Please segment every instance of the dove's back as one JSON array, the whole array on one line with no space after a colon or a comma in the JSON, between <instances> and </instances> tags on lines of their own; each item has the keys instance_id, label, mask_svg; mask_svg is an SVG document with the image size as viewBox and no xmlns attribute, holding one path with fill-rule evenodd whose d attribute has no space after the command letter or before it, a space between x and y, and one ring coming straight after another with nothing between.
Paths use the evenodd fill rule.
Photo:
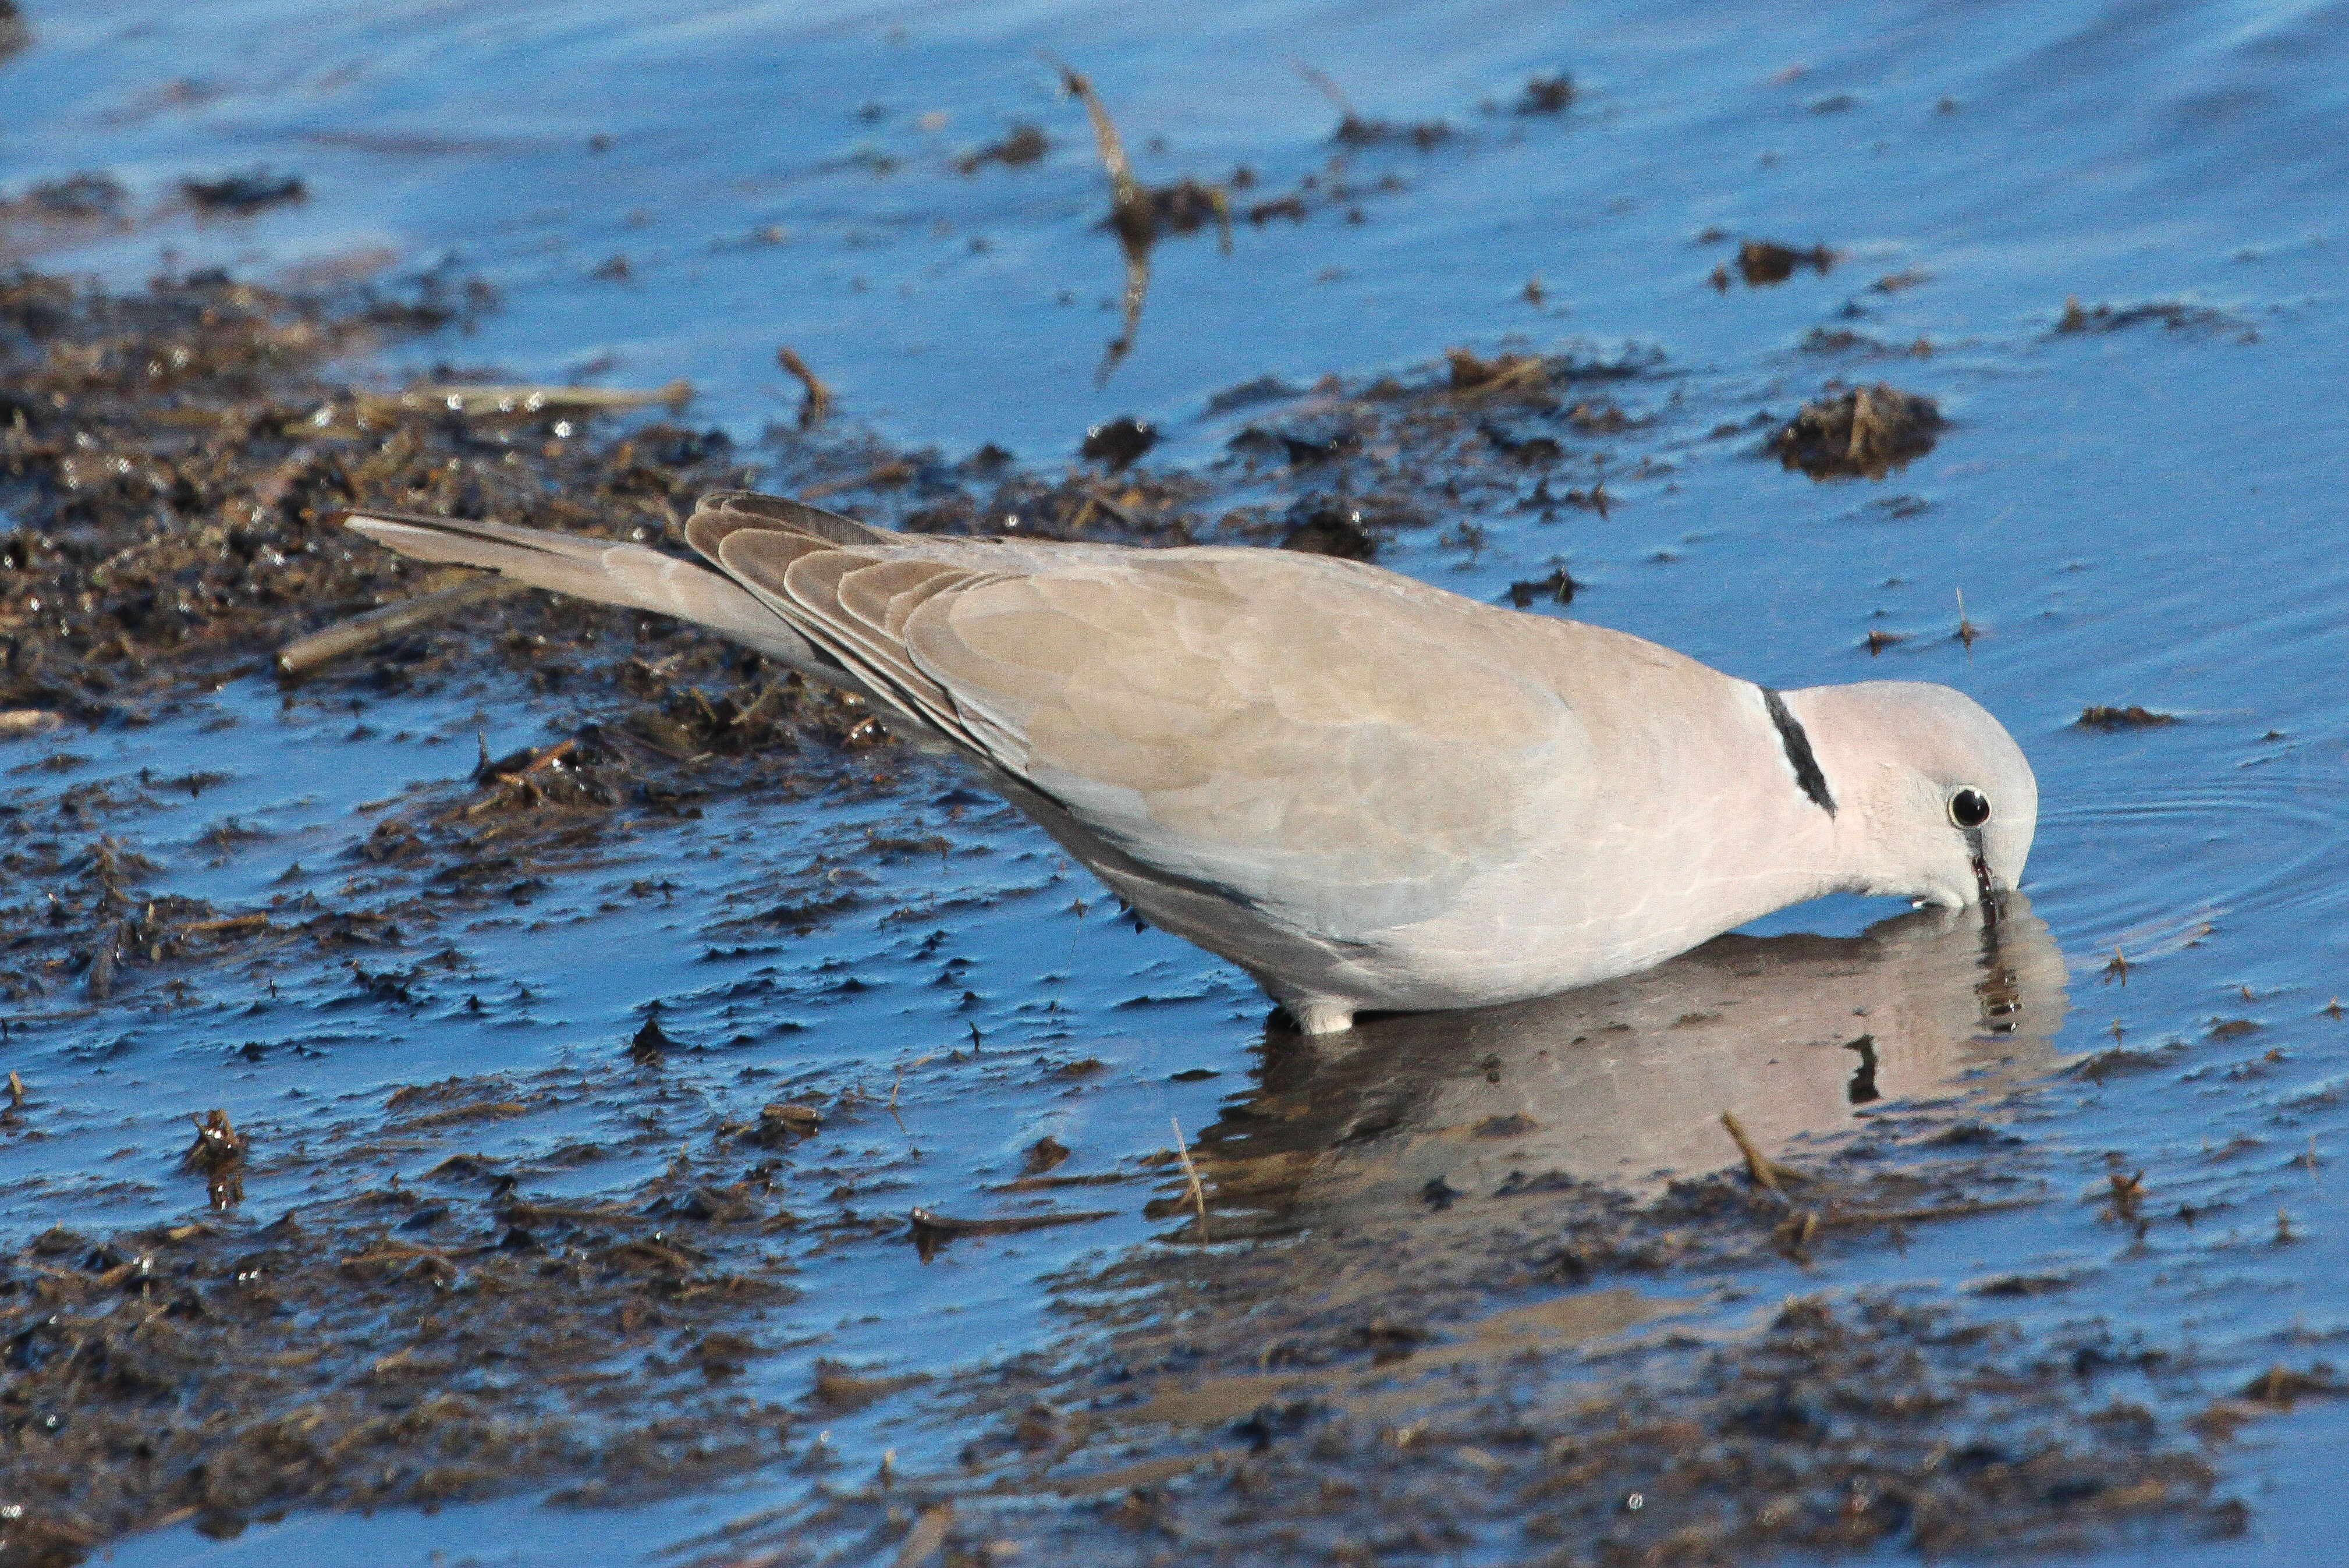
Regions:
<instances>
[{"instance_id":1,"label":"dove's back","mask_svg":"<svg viewBox=\"0 0 2349 1568\"><path fill-rule=\"evenodd\" d=\"M1209 547L1156 550L893 534L779 499L725 493L705 499L687 534L715 571L659 552L458 521L355 513L351 525L411 555L493 566L539 585L699 620L816 676L863 691L900 726L959 751L1148 919L1241 964L1311 1025L1338 1026L1357 1008L1442 1008L1522 999L1638 968L1814 890L1783 848L1821 830L1816 807L1782 778L1788 768L1761 690L1634 637L1483 605L1370 566L1288 552ZM1778 853L1721 829L1729 791L1765 780L1760 826Z\"/></svg>"}]
</instances>

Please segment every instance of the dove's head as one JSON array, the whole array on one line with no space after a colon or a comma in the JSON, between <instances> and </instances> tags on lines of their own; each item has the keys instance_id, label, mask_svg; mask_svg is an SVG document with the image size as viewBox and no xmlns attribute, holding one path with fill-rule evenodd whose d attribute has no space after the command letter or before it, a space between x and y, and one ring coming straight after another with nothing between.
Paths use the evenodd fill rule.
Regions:
<instances>
[{"instance_id":1,"label":"dove's head","mask_svg":"<svg viewBox=\"0 0 2349 1568\"><path fill-rule=\"evenodd\" d=\"M1808 732L1837 807L1837 836L1849 850L1859 893L1915 898L1938 906L1962 907L2018 885L2034 836L2038 798L2034 776L2019 746L1999 722L1971 699L1945 686L1911 682L1867 682L1786 692L1786 701Z\"/></svg>"}]
</instances>

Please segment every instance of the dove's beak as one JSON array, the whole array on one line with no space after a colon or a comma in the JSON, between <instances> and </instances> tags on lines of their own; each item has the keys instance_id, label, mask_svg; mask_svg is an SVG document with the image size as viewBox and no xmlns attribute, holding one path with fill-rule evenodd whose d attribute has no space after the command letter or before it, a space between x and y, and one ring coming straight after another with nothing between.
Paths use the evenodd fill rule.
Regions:
<instances>
[{"instance_id":1,"label":"dove's beak","mask_svg":"<svg viewBox=\"0 0 2349 1568\"><path fill-rule=\"evenodd\" d=\"M2004 890L1991 870L1982 829L1972 828L1964 830L1985 923L1994 925L2002 916Z\"/></svg>"}]
</instances>

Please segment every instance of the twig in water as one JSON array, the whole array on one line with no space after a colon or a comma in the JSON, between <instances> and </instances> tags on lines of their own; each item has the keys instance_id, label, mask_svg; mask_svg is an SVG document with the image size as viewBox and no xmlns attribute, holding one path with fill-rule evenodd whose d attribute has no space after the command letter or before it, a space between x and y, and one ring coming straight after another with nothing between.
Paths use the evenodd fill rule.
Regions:
<instances>
[{"instance_id":1,"label":"twig in water","mask_svg":"<svg viewBox=\"0 0 2349 1568\"><path fill-rule=\"evenodd\" d=\"M461 610L523 591L523 585L493 576L486 576L456 587L373 610L287 643L275 656L274 666L281 676L296 677L331 662L382 644L414 628Z\"/></svg>"},{"instance_id":2,"label":"twig in water","mask_svg":"<svg viewBox=\"0 0 2349 1568\"><path fill-rule=\"evenodd\" d=\"M1085 106L1095 134L1099 155L1113 187L1112 221L1123 235L1131 225L1144 244L1154 235L1154 215L1147 196L1134 177L1118 130L1087 78L1053 56L1045 53L1040 57L1060 72L1064 88Z\"/></svg>"},{"instance_id":3,"label":"twig in water","mask_svg":"<svg viewBox=\"0 0 2349 1568\"><path fill-rule=\"evenodd\" d=\"M1814 1179L1808 1174L1770 1159L1754 1145L1733 1113L1724 1111L1719 1119L1744 1156L1751 1178L1757 1185L1774 1192L1779 1191L1781 1181L1802 1183Z\"/></svg>"},{"instance_id":4,"label":"twig in water","mask_svg":"<svg viewBox=\"0 0 2349 1568\"><path fill-rule=\"evenodd\" d=\"M788 345L778 348L777 358L779 367L801 382L805 391L798 418L799 429L811 430L823 423L832 410L833 394L827 386Z\"/></svg>"},{"instance_id":5,"label":"twig in water","mask_svg":"<svg viewBox=\"0 0 2349 1568\"><path fill-rule=\"evenodd\" d=\"M1105 382L1112 369L1133 348L1150 281L1150 247L1158 231L1155 204L1133 175L1117 128L1086 78L1048 53L1041 57L1060 72L1064 88L1084 104L1094 130L1099 155L1112 185L1112 226L1119 238L1125 261L1125 286L1121 336L1110 345L1097 376L1097 384Z\"/></svg>"},{"instance_id":6,"label":"twig in water","mask_svg":"<svg viewBox=\"0 0 2349 1568\"><path fill-rule=\"evenodd\" d=\"M1185 1176L1189 1193L1195 1206L1200 1240L1204 1245L1209 1240L1206 1207L1203 1185L1189 1154L1177 1117L1170 1117L1175 1139L1176 1152Z\"/></svg>"},{"instance_id":7,"label":"twig in water","mask_svg":"<svg viewBox=\"0 0 2349 1568\"><path fill-rule=\"evenodd\" d=\"M1777 1227L1775 1236L1781 1249L1791 1260L1806 1266L1810 1261L1808 1251L1820 1228L1820 1217L1816 1211L1803 1210L1790 1215Z\"/></svg>"},{"instance_id":8,"label":"twig in water","mask_svg":"<svg viewBox=\"0 0 2349 1568\"><path fill-rule=\"evenodd\" d=\"M1133 516L1118 505L1093 491L1087 491L1087 500L1112 521L1123 526L1132 529L1139 526Z\"/></svg>"},{"instance_id":9,"label":"twig in water","mask_svg":"<svg viewBox=\"0 0 2349 1568\"><path fill-rule=\"evenodd\" d=\"M455 385L422 384L393 396L361 394L357 400L362 407L374 411L445 411L474 416L524 415L621 410L661 403L679 410L693 396L690 383L680 379L657 389L634 389L529 384L505 385Z\"/></svg>"},{"instance_id":10,"label":"twig in water","mask_svg":"<svg viewBox=\"0 0 2349 1568\"><path fill-rule=\"evenodd\" d=\"M1289 62L1300 77L1331 100L1347 120L1357 120L1359 117L1346 95L1327 75L1302 61L1293 59Z\"/></svg>"},{"instance_id":11,"label":"twig in water","mask_svg":"<svg viewBox=\"0 0 2349 1568\"><path fill-rule=\"evenodd\" d=\"M1831 1210L1819 1219L1823 1227L1851 1228L1878 1225L1891 1226L1974 1216L2034 1207L2046 1200L2036 1197L2003 1199L1968 1200L1909 1209L1884 1210Z\"/></svg>"},{"instance_id":12,"label":"twig in water","mask_svg":"<svg viewBox=\"0 0 2349 1568\"><path fill-rule=\"evenodd\" d=\"M1969 651L1979 633L1967 617L1961 588L1955 591L1960 617L1957 635Z\"/></svg>"},{"instance_id":13,"label":"twig in water","mask_svg":"<svg viewBox=\"0 0 2349 1568\"><path fill-rule=\"evenodd\" d=\"M909 1066L917 1068L933 1059L929 1054L913 1060L910 1064L901 1062L897 1066L890 1095L885 1106L903 1132L911 1137L897 1109L900 1090L905 1075Z\"/></svg>"}]
</instances>

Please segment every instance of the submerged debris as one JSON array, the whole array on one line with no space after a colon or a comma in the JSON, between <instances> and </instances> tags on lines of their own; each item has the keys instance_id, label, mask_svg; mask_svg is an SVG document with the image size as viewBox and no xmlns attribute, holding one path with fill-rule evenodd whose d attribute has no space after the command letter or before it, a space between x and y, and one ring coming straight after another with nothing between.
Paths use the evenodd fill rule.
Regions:
<instances>
[{"instance_id":1,"label":"submerged debris","mask_svg":"<svg viewBox=\"0 0 2349 1568\"><path fill-rule=\"evenodd\" d=\"M2143 729L2174 724L2178 721L2171 714L2150 711L2141 706L2117 707L2092 705L2084 709L2075 723L2075 728L2107 732L2128 729Z\"/></svg>"},{"instance_id":2,"label":"submerged debris","mask_svg":"<svg viewBox=\"0 0 2349 1568\"><path fill-rule=\"evenodd\" d=\"M1804 251L1766 240L1747 240L1741 244L1735 262L1740 275L1750 287L1785 282L1798 267L1809 267L1823 275L1829 272L1837 258L1835 253L1823 244Z\"/></svg>"},{"instance_id":3,"label":"submerged debris","mask_svg":"<svg viewBox=\"0 0 2349 1568\"><path fill-rule=\"evenodd\" d=\"M1019 168L1043 159L1052 145L1042 130L1032 122L1015 122L1003 138L955 159L954 166L960 172L968 176L990 164L999 164L1007 168Z\"/></svg>"},{"instance_id":4,"label":"submerged debris","mask_svg":"<svg viewBox=\"0 0 2349 1568\"><path fill-rule=\"evenodd\" d=\"M126 215L129 194L119 182L105 173L83 172L57 180L36 182L16 196L0 200L0 223L26 222L57 222L61 223L120 222ZM8 18L0 14L0 55L5 52L5 33Z\"/></svg>"},{"instance_id":5,"label":"submerged debris","mask_svg":"<svg viewBox=\"0 0 2349 1568\"><path fill-rule=\"evenodd\" d=\"M1564 448L1556 439L1546 435L1518 437L1489 421L1481 427L1482 432L1495 450L1514 462L1529 466L1547 466L1558 462L1564 457ZM1581 420L1575 420L1578 429L1583 425Z\"/></svg>"},{"instance_id":6,"label":"submerged debris","mask_svg":"<svg viewBox=\"0 0 2349 1568\"><path fill-rule=\"evenodd\" d=\"M744 1134L747 1140L767 1147L781 1148L820 1131L824 1119L821 1111L813 1106L794 1102L773 1102L761 1107L757 1124Z\"/></svg>"},{"instance_id":7,"label":"submerged debris","mask_svg":"<svg viewBox=\"0 0 2349 1568\"><path fill-rule=\"evenodd\" d=\"M952 1240L965 1237L1012 1234L1062 1226L1095 1222L1118 1217L1114 1210L1067 1211L1015 1215L973 1220L951 1218L917 1207L908 1212L908 1236L926 1262Z\"/></svg>"},{"instance_id":8,"label":"submerged debris","mask_svg":"<svg viewBox=\"0 0 2349 1568\"><path fill-rule=\"evenodd\" d=\"M1089 428L1080 448L1081 458L1102 463L1112 472L1125 469L1143 455L1161 439L1153 425L1132 416L1123 416Z\"/></svg>"},{"instance_id":9,"label":"submerged debris","mask_svg":"<svg viewBox=\"0 0 2349 1568\"><path fill-rule=\"evenodd\" d=\"M1365 526L1361 510L1335 498L1308 497L1290 508L1288 526L1279 542L1282 548L1359 561L1372 561L1378 553L1378 540Z\"/></svg>"},{"instance_id":10,"label":"submerged debris","mask_svg":"<svg viewBox=\"0 0 2349 1568\"><path fill-rule=\"evenodd\" d=\"M1024 1176L1039 1176L1052 1170L1070 1158L1071 1152L1056 1139L1048 1135L1040 1138L1024 1151L1019 1169Z\"/></svg>"},{"instance_id":11,"label":"submerged debris","mask_svg":"<svg viewBox=\"0 0 2349 1568\"><path fill-rule=\"evenodd\" d=\"M833 404L833 393L789 345L779 348L776 358L779 367L800 382L804 390L797 421L799 430L807 431L820 427L829 416Z\"/></svg>"},{"instance_id":12,"label":"submerged debris","mask_svg":"<svg viewBox=\"0 0 2349 1568\"><path fill-rule=\"evenodd\" d=\"M305 183L296 174L278 174L264 167L210 179L186 179L181 185L189 201L202 212L243 215L272 206L299 202L306 197Z\"/></svg>"},{"instance_id":13,"label":"submerged debris","mask_svg":"<svg viewBox=\"0 0 2349 1568\"><path fill-rule=\"evenodd\" d=\"M2170 329L2215 325L2223 319L2219 311L2178 301L2157 301L2117 306L2105 303L2085 309L2076 296L2070 296L2052 332L2058 335L2116 331L2153 320Z\"/></svg>"},{"instance_id":14,"label":"submerged debris","mask_svg":"<svg viewBox=\"0 0 2349 1568\"><path fill-rule=\"evenodd\" d=\"M1790 470L1799 469L1817 480L1855 475L1877 480L1933 449L1936 434L1945 424L1933 400L1878 383L1805 406L1798 415L1772 437L1765 449Z\"/></svg>"},{"instance_id":15,"label":"submerged debris","mask_svg":"<svg viewBox=\"0 0 2349 1568\"><path fill-rule=\"evenodd\" d=\"M1537 355L1505 353L1485 360L1465 348L1446 349L1450 389L1454 393L1484 395L1504 392L1545 392L1548 382L1548 365Z\"/></svg>"},{"instance_id":16,"label":"submerged debris","mask_svg":"<svg viewBox=\"0 0 2349 1568\"><path fill-rule=\"evenodd\" d=\"M1506 595L1514 607L1528 608L1540 599L1561 605L1571 604L1579 585L1570 576L1562 565L1542 579L1512 581Z\"/></svg>"},{"instance_id":17,"label":"submerged debris","mask_svg":"<svg viewBox=\"0 0 2349 1568\"><path fill-rule=\"evenodd\" d=\"M1535 75L1528 79L1521 96L1514 107L1514 112L1521 116L1546 115L1561 112L1572 103L1575 96L1575 87L1570 73L1559 72L1554 75Z\"/></svg>"},{"instance_id":18,"label":"submerged debris","mask_svg":"<svg viewBox=\"0 0 2349 1568\"><path fill-rule=\"evenodd\" d=\"M196 1137L182 1158L182 1168L205 1177L211 1205L216 1210L229 1209L243 1199L243 1179L249 1147L248 1139L233 1127L225 1110L215 1108L201 1117L191 1116L197 1129Z\"/></svg>"}]
</instances>

